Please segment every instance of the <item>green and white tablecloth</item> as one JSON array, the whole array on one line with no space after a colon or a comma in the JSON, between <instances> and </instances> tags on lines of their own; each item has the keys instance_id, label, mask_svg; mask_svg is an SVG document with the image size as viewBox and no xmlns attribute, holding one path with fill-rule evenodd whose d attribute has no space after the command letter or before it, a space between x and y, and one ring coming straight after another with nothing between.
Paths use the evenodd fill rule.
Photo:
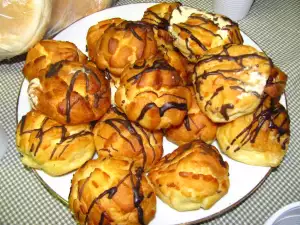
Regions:
<instances>
[{"instance_id":1,"label":"green and white tablecloth","mask_svg":"<svg viewBox=\"0 0 300 225\"><path fill-rule=\"evenodd\" d=\"M251 224L255 225L262 224L278 209L292 202L300 201L300 131L300 23L300 0L256 0L247 17L239 22L241 29L258 44L289 77L287 88L288 107L291 120L291 140L288 153L280 167L274 170L258 190L242 203L226 213L206 223L211 224L229 224L240 225ZM31 170L26 170L21 163L15 147L16 107L19 89L23 79L21 69L24 63L24 57L19 57L7 63L0 62L0 123L8 134L8 149L0 164L0 224L27 224L66 225L75 223L67 207L55 198L45 189ZM182 2L183 4L212 11L212 0L191 0ZM133 0L119 0L118 5L122 5L140 2Z\"/></svg>"}]
</instances>

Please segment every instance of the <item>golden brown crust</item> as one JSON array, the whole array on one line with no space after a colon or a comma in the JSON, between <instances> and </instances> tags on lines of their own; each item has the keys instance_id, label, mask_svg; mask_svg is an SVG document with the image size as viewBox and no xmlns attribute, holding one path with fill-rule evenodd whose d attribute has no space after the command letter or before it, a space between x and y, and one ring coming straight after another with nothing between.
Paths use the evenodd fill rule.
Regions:
<instances>
[{"instance_id":1,"label":"golden brown crust","mask_svg":"<svg viewBox=\"0 0 300 225\"><path fill-rule=\"evenodd\" d=\"M278 67L274 66L271 71L271 74L268 80L265 88L264 91L267 94L271 97L274 98L279 97L284 92L286 85L287 79L287 75L282 71Z\"/></svg>"},{"instance_id":2,"label":"golden brown crust","mask_svg":"<svg viewBox=\"0 0 300 225\"><path fill-rule=\"evenodd\" d=\"M272 66L272 61L264 54L249 46L241 45L225 45L207 51L197 64L195 69L195 73L193 78L194 82L194 86L197 96L198 104L202 112L204 112L213 122L229 122L239 117L253 112L259 104L267 81L270 75Z\"/></svg>"},{"instance_id":3,"label":"golden brown crust","mask_svg":"<svg viewBox=\"0 0 300 225\"><path fill-rule=\"evenodd\" d=\"M179 7L180 5L181 7L181 3L177 2L167 3L168 2L163 2L150 7L145 11L143 16L142 21L146 22L153 25L158 28L167 30L169 25L169 20L170 22L171 15L174 9Z\"/></svg>"},{"instance_id":4,"label":"golden brown crust","mask_svg":"<svg viewBox=\"0 0 300 225\"><path fill-rule=\"evenodd\" d=\"M154 187L156 194L166 203L171 207L179 211L195 210L200 208L207 209L211 207L214 203L224 196L227 192L229 187L228 166L227 162L224 162L221 156L216 148L199 140L181 146L171 153L163 157L160 161L150 172L148 176Z\"/></svg>"},{"instance_id":5,"label":"golden brown crust","mask_svg":"<svg viewBox=\"0 0 300 225\"><path fill-rule=\"evenodd\" d=\"M145 128L152 130L164 128L179 125L183 120L190 106L191 98L188 88L183 86L183 82L176 70L167 63L164 59L158 58L154 58L147 61L139 60L131 67L126 69L121 79L121 84L116 93L115 98L116 103L126 114L131 121L135 121Z\"/></svg>"},{"instance_id":6,"label":"golden brown crust","mask_svg":"<svg viewBox=\"0 0 300 225\"><path fill-rule=\"evenodd\" d=\"M96 63L99 68L103 70L106 69L110 72L114 79L118 79L126 66L131 65L138 59L147 59L153 56L157 53L157 46L154 37L153 31L150 25L142 22L124 21L118 25L112 26L109 27L102 36L98 46L97 51Z\"/></svg>"},{"instance_id":7,"label":"golden brown crust","mask_svg":"<svg viewBox=\"0 0 300 225\"><path fill-rule=\"evenodd\" d=\"M195 91L194 93L193 87L189 87L192 97L192 103L190 108L182 124L178 126L169 128L165 130L165 134L167 139L172 142L178 145L185 144L194 140L201 140L207 143L212 143L216 136L217 127L215 123L214 123L203 113L201 111L197 103L196 98Z\"/></svg>"},{"instance_id":8,"label":"golden brown crust","mask_svg":"<svg viewBox=\"0 0 300 225\"><path fill-rule=\"evenodd\" d=\"M115 26L119 24L124 21L123 19L119 18L111 18L113 19L109 19L98 22L97 24L89 28L86 39L87 39L87 44L88 54L90 58L93 62L96 62L96 54L99 43L100 40L105 31L111 26Z\"/></svg>"},{"instance_id":9,"label":"golden brown crust","mask_svg":"<svg viewBox=\"0 0 300 225\"><path fill-rule=\"evenodd\" d=\"M124 157L135 161L135 166L139 166L144 167L144 171L148 171L155 163L159 161L163 153L163 147L162 145L163 135L161 131L149 131L134 122L129 121L125 113L123 113L118 107L112 107L101 119L96 125L93 131L95 144L99 157Z\"/></svg>"},{"instance_id":10,"label":"golden brown crust","mask_svg":"<svg viewBox=\"0 0 300 225\"><path fill-rule=\"evenodd\" d=\"M93 134L91 131L89 124L84 124L72 126L62 125L55 121L36 111L31 111L24 116L23 116L17 127L16 136L16 144L19 152L23 155L22 159L22 163L30 167L41 169L50 175L55 176L63 175L76 169L85 163L85 162L93 157L95 151L95 147L93 139Z\"/></svg>"},{"instance_id":11,"label":"golden brown crust","mask_svg":"<svg viewBox=\"0 0 300 225\"><path fill-rule=\"evenodd\" d=\"M90 62L84 65L77 62L72 62L62 61L50 66L45 74L32 80L29 84L28 91L30 102L33 108L43 113L53 119L63 124L78 124L88 122L99 119L110 107L110 88L109 83L105 78L102 72L99 71L94 64Z\"/></svg>"},{"instance_id":12,"label":"golden brown crust","mask_svg":"<svg viewBox=\"0 0 300 225\"><path fill-rule=\"evenodd\" d=\"M156 198L153 190L145 176L140 170L133 171L129 162L124 160L112 158L108 159L104 158L105 159L90 160L74 174L72 181L71 189L69 197L69 206L79 224L85 224L94 225L98 224L109 225L125 225L130 224L134 225L143 224L148 224L154 217L156 210Z\"/></svg>"},{"instance_id":13,"label":"golden brown crust","mask_svg":"<svg viewBox=\"0 0 300 225\"><path fill-rule=\"evenodd\" d=\"M43 74L49 65L54 64L58 62L63 60L80 62L85 63L87 62L87 58L76 46L76 45L70 42L50 40L43 40L38 43L32 48L28 52L23 70L23 74L29 81L33 79L38 77Z\"/></svg>"},{"instance_id":14,"label":"golden brown crust","mask_svg":"<svg viewBox=\"0 0 300 225\"><path fill-rule=\"evenodd\" d=\"M197 62L202 55L208 50L215 47L224 45L229 43L234 44L242 44L243 40L239 29L238 24L232 21L228 18L222 15L214 14L202 11L196 11L186 18L177 23L175 17L184 15L183 11L188 7L181 7L173 11L172 17L174 17L174 23L171 19L171 26L168 28L174 39L173 45L178 48L182 53L184 55L192 62ZM175 15L174 12L178 14L180 15Z\"/></svg>"},{"instance_id":15,"label":"golden brown crust","mask_svg":"<svg viewBox=\"0 0 300 225\"><path fill-rule=\"evenodd\" d=\"M217 140L222 151L227 155L233 159L250 165L267 166L275 167L279 165L287 151L290 133L289 126L290 122L288 113L283 106L279 103L277 99L273 99L265 96L259 106L253 114L246 115L237 119L218 128L217 133Z\"/></svg>"},{"instance_id":16,"label":"golden brown crust","mask_svg":"<svg viewBox=\"0 0 300 225\"><path fill-rule=\"evenodd\" d=\"M179 52L174 49L174 50L166 48L167 47L160 47L159 49L164 58L168 63L170 66L174 67L182 79L185 86L188 82L188 76L189 76L187 68L188 68L188 62L186 58Z\"/></svg>"}]
</instances>

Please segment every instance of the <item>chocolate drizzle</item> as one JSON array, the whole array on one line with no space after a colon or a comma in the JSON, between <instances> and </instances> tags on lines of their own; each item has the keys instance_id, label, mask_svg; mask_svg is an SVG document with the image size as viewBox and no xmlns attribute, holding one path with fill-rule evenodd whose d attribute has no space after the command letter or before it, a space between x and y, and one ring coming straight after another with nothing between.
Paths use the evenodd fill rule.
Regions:
<instances>
[{"instance_id":1,"label":"chocolate drizzle","mask_svg":"<svg viewBox=\"0 0 300 225\"><path fill-rule=\"evenodd\" d=\"M281 140L280 140L283 135L287 135L288 137L282 142L281 147L284 151L286 149L286 145L289 141L289 118L287 113L284 107L280 104L276 102L277 100L271 98L265 95L257 109L253 114L253 118L250 124L245 128L232 140L230 144L226 149L227 151L233 145L234 145L237 140L240 139L240 146L233 150L235 152L239 150L243 146L249 142L251 143L255 143L256 138L261 130L264 124L267 123L269 129L277 131L277 141L279 144ZM276 119L280 114L284 114L285 118L279 125L277 121L276 123Z\"/></svg>"},{"instance_id":2,"label":"chocolate drizzle","mask_svg":"<svg viewBox=\"0 0 300 225\"><path fill-rule=\"evenodd\" d=\"M148 110L152 109L153 107L157 107L159 109L159 113L160 117L162 117L166 111L170 110L171 109L177 109L181 111L187 111L187 105L188 104L184 103L168 102L163 105L164 106L159 107L154 103L149 103L145 105L140 114L138 118L137 117L137 121L139 121L143 119Z\"/></svg>"},{"instance_id":3,"label":"chocolate drizzle","mask_svg":"<svg viewBox=\"0 0 300 225\"><path fill-rule=\"evenodd\" d=\"M191 131L190 122L189 121L189 117L190 116L186 115L183 122L185 127L187 131Z\"/></svg>"},{"instance_id":4,"label":"chocolate drizzle","mask_svg":"<svg viewBox=\"0 0 300 225\"><path fill-rule=\"evenodd\" d=\"M107 195L108 199L112 199L117 192L120 185L124 183L126 179L130 179L131 186L133 193L133 202L138 214L138 220L141 225L145 225L144 218L144 213L141 204L144 198L144 196L140 193L141 191L141 185L143 174L144 171L142 167L138 167L135 172L135 175L132 171L132 167L133 169L134 162L132 162L129 169L129 173L120 180L117 185L110 188L106 190L101 193L94 199L89 207L86 215L84 224L88 224L89 218L89 216L95 204L101 199ZM104 223L105 211L103 211L100 217L99 224L103 224ZM81 194L84 186L80 188ZM83 185L87 184L85 182Z\"/></svg>"},{"instance_id":5,"label":"chocolate drizzle","mask_svg":"<svg viewBox=\"0 0 300 225\"><path fill-rule=\"evenodd\" d=\"M50 65L48 70L45 76L47 78L53 77L53 76L57 75L59 71L63 66L63 62L65 62L65 60L61 60L63 61L60 61L56 63Z\"/></svg>"},{"instance_id":6,"label":"chocolate drizzle","mask_svg":"<svg viewBox=\"0 0 300 225\"><path fill-rule=\"evenodd\" d=\"M36 147L33 142L30 148L30 152L34 151L33 155L36 156L38 152L43 141L43 138L46 134L54 129L60 129L61 131L61 136L60 140L56 145L51 154L49 159L51 160L55 154L57 149L59 145L61 145L65 142L67 142L62 151L60 152L58 157L60 157L72 141L76 138L81 136L92 135L94 135L90 132L84 130L74 134L67 136L67 128L63 125L58 125L49 127L51 128L45 129L47 122L51 120L47 117L44 118L40 127L36 129L28 130L24 131L24 127L26 122L27 115L23 116L21 121L20 128L20 135L27 134L27 133L38 132L35 136L38 140Z\"/></svg>"},{"instance_id":7,"label":"chocolate drizzle","mask_svg":"<svg viewBox=\"0 0 300 225\"><path fill-rule=\"evenodd\" d=\"M81 74L85 77L86 89L87 97L90 90L89 91L90 85L90 76L92 76L98 85L100 89L102 84L100 80L97 75L92 70L85 66L82 67L84 68L80 70L80 69L75 72L72 76L66 95L66 122L69 123L71 122L71 111L72 107L76 104L79 99L71 104L71 97L74 87L76 80ZM96 108L100 107L99 106L99 101L106 92L106 90L102 91L104 92L97 92L93 94L94 100L93 106Z\"/></svg>"},{"instance_id":8,"label":"chocolate drizzle","mask_svg":"<svg viewBox=\"0 0 300 225\"><path fill-rule=\"evenodd\" d=\"M128 79L127 78L127 82L133 82L134 85L143 75L144 74L154 71L158 70L175 71L176 71L174 67L170 66L166 61L162 59L158 59L153 62L152 66L149 67L144 69L144 70L133 76ZM145 64L144 68L146 65L146 63L143 64Z\"/></svg>"},{"instance_id":9,"label":"chocolate drizzle","mask_svg":"<svg viewBox=\"0 0 300 225\"><path fill-rule=\"evenodd\" d=\"M144 16L143 20L150 21L151 21L150 24L152 24L158 28L166 30L168 30L169 22L168 20L159 16L159 15L152 11L151 10L147 10L144 14ZM153 15L157 20L149 18L146 17L150 14ZM154 24L152 23L153 21L154 23Z\"/></svg>"},{"instance_id":10,"label":"chocolate drizzle","mask_svg":"<svg viewBox=\"0 0 300 225\"><path fill-rule=\"evenodd\" d=\"M227 114L227 109L233 109L234 107L234 105L232 104L223 104L221 108L220 112L226 121L230 120L229 119L228 112Z\"/></svg>"},{"instance_id":11,"label":"chocolate drizzle","mask_svg":"<svg viewBox=\"0 0 300 225\"><path fill-rule=\"evenodd\" d=\"M231 69L219 69L211 71L205 71L201 74L196 74L195 82L196 90L200 96L200 100L203 101L204 97L200 95L201 90L201 86L204 85L204 80L211 76L218 76L225 80L229 81L236 84L229 86L230 89L239 91L240 92L248 93L260 99L262 94L255 91L248 90L243 86L249 85L238 77L231 76L228 74L225 75L225 73L236 73L243 72L247 66L244 66L243 61L244 59L255 58L265 61L272 67L273 65L272 61L268 57L258 54L259 53L244 54L236 56L230 56L228 50L232 45L228 44L223 47L221 52L215 55L208 55L197 62L197 66L201 66L201 65L215 61L220 61L218 62L227 61L231 61L237 63L237 68ZM223 104L220 108L220 112L224 119L228 121L229 119L228 113L227 109L233 109L235 104L229 103L227 104ZM206 101L205 108L206 112L208 106L212 105L212 100L221 92L219 91L228 90L223 86L217 88L208 101Z\"/></svg>"},{"instance_id":12,"label":"chocolate drizzle","mask_svg":"<svg viewBox=\"0 0 300 225\"><path fill-rule=\"evenodd\" d=\"M192 32L189 30L188 29L176 24L174 24L172 25L177 27L184 32L187 32L185 33L189 34L189 38L196 43L197 43L198 46L204 51L208 50L207 49L205 45L198 39L194 36Z\"/></svg>"}]
</instances>

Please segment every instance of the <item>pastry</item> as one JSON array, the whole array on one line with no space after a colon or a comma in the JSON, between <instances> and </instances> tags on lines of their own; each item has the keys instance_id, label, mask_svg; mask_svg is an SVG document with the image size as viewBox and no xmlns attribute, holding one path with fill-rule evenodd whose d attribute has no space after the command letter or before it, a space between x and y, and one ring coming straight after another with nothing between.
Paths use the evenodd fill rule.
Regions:
<instances>
[{"instance_id":1,"label":"pastry","mask_svg":"<svg viewBox=\"0 0 300 225\"><path fill-rule=\"evenodd\" d=\"M38 43L32 48L28 52L23 70L23 74L29 81L33 79L38 77L43 74L50 64L54 64L58 62L63 60L80 62L85 63L87 62L87 58L74 44L70 42L50 40L43 40Z\"/></svg>"},{"instance_id":2,"label":"pastry","mask_svg":"<svg viewBox=\"0 0 300 225\"><path fill-rule=\"evenodd\" d=\"M98 70L94 64L90 62L84 65L82 63L76 62L61 61L50 65L44 75L34 79L29 83L28 92L29 98L32 108L41 112L62 124L79 124L99 119L110 108L110 88L109 83L105 78L103 73Z\"/></svg>"},{"instance_id":3,"label":"pastry","mask_svg":"<svg viewBox=\"0 0 300 225\"><path fill-rule=\"evenodd\" d=\"M195 93L192 87L190 85L189 89L191 93L192 97L192 103L190 108L185 118L184 119L183 123L178 126L169 128L165 130L165 134L167 139L175 144L180 145L191 142L191 141L199 139L207 143L212 143L216 136L217 127L215 123L214 123L202 112L197 104Z\"/></svg>"},{"instance_id":4,"label":"pastry","mask_svg":"<svg viewBox=\"0 0 300 225\"><path fill-rule=\"evenodd\" d=\"M96 54L96 63L99 68L103 70L107 69L111 74L113 79L118 80L124 70L126 66L134 64L135 61L141 59L147 59L153 56L157 53L157 46L154 37L153 31L150 25L143 22L124 21L119 24L114 26L110 26L103 34L98 46Z\"/></svg>"},{"instance_id":5,"label":"pastry","mask_svg":"<svg viewBox=\"0 0 300 225\"><path fill-rule=\"evenodd\" d=\"M289 126L290 122L288 114L284 107L279 103L277 99L271 98L265 95L259 106L254 113L241 117L231 122L219 127L217 131L217 138L221 151L233 159L251 165L275 167L279 165L286 153L288 147L290 134Z\"/></svg>"},{"instance_id":6,"label":"pastry","mask_svg":"<svg viewBox=\"0 0 300 225\"><path fill-rule=\"evenodd\" d=\"M110 158L111 159L103 158L105 159L90 160L74 174L71 185L71 189L69 197L69 206L79 224L90 225L102 224L103 225L124 225L131 224L129 225L147 224L153 219L156 211L156 197L151 186L140 168L136 170L132 170L132 164L125 160Z\"/></svg>"},{"instance_id":7,"label":"pastry","mask_svg":"<svg viewBox=\"0 0 300 225\"><path fill-rule=\"evenodd\" d=\"M159 47L163 47L174 50L174 48L173 43L172 45L173 40L172 36L169 34L168 30L169 22L171 18L172 11L182 5L178 2L169 3L163 2L150 7L145 11L143 17L142 16L142 21L148 23L152 25L154 33L154 37Z\"/></svg>"},{"instance_id":8,"label":"pastry","mask_svg":"<svg viewBox=\"0 0 300 225\"><path fill-rule=\"evenodd\" d=\"M155 163L159 161L163 153L163 147L162 145L163 135L161 131L149 131L134 122L129 121L126 115L118 107L112 107L101 119L96 125L93 131L95 144L99 157L125 157L135 161L135 166L143 167L145 171L148 171Z\"/></svg>"},{"instance_id":9,"label":"pastry","mask_svg":"<svg viewBox=\"0 0 300 225\"><path fill-rule=\"evenodd\" d=\"M162 2L164 3L155 4L155 5L148 8L144 13L143 18L142 16L142 21L149 23L160 29L168 30L168 28L171 17L173 10L174 10L182 5L181 3L177 2L170 2L172 3Z\"/></svg>"},{"instance_id":10,"label":"pastry","mask_svg":"<svg viewBox=\"0 0 300 225\"><path fill-rule=\"evenodd\" d=\"M229 184L228 164L224 161L216 148L201 141L197 140L181 146L168 155L164 156L154 168L149 172L148 176L154 187L155 191L159 198L171 207L179 211L183 211L196 210L200 208L208 209L228 192Z\"/></svg>"},{"instance_id":11,"label":"pastry","mask_svg":"<svg viewBox=\"0 0 300 225\"><path fill-rule=\"evenodd\" d=\"M271 74L268 80L267 81L264 91L266 94L273 98L279 97L284 91L286 86L287 79L287 75L277 67L275 65L273 68L272 66Z\"/></svg>"},{"instance_id":12,"label":"pastry","mask_svg":"<svg viewBox=\"0 0 300 225\"><path fill-rule=\"evenodd\" d=\"M189 74L188 71L189 63L188 61L181 53L174 49L170 49L166 47L159 47L159 50L160 52L163 56L170 66L174 67L182 79L185 86L188 82L188 78Z\"/></svg>"},{"instance_id":13,"label":"pastry","mask_svg":"<svg viewBox=\"0 0 300 225\"><path fill-rule=\"evenodd\" d=\"M119 24L125 20L118 18L111 18L113 19L109 19L98 22L97 24L89 28L86 39L87 39L87 48L88 54L90 59L94 62L96 61L96 55L99 42L102 36L108 28L115 26Z\"/></svg>"},{"instance_id":14,"label":"pastry","mask_svg":"<svg viewBox=\"0 0 300 225\"><path fill-rule=\"evenodd\" d=\"M258 51L253 47L242 45L228 45L218 47L208 50L196 65L194 76L194 86L197 96L198 104L202 112L206 114L213 122L229 122L239 117L253 112L259 104L265 87L273 66L271 59L267 57L264 53Z\"/></svg>"},{"instance_id":15,"label":"pastry","mask_svg":"<svg viewBox=\"0 0 300 225\"><path fill-rule=\"evenodd\" d=\"M95 146L93 140L93 135L89 124L82 124L73 126L67 125L63 125L36 111L31 111L24 116L23 116L17 127L16 136L16 143L18 151L22 154L22 163L26 166L42 170L52 176L57 176L65 174L78 168L85 163L85 162L93 157L95 150Z\"/></svg>"},{"instance_id":16,"label":"pastry","mask_svg":"<svg viewBox=\"0 0 300 225\"><path fill-rule=\"evenodd\" d=\"M189 7L184 6L180 6L173 11L171 17L169 31L174 39L173 45L178 48L185 57L192 62L197 62L202 55L208 50L212 48L224 45L229 43L234 44L242 44L243 40L239 29L238 24L232 21L228 18L222 15L210 13Z\"/></svg>"},{"instance_id":17,"label":"pastry","mask_svg":"<svg viewBox=\"0 0 300 225\"><path fill-rule=\"evenodd\" d=\"M121 84L115 95L115 102L125 113L131 121L135 121L145 128L152 130L156 130L178 125L182 122L190 106L191 100L191 96L188 88L183 86L184 83L175 68L171 66L162 58L153 58L150 60L139 60L132 66L125 70L121 79Z\"/></svg>"}]
</instances>

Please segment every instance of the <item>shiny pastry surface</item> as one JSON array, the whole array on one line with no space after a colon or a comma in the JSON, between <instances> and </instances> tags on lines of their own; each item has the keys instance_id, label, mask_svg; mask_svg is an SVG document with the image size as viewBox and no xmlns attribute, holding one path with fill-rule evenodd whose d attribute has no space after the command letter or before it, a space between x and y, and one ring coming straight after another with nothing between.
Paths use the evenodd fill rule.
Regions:
<instances>
[{"instance_id":1,"label":"shiny pastry surface","mask_svg":"<svg viewBox=\"0 0 300 225\"><path fill-rule=\"evenodd\" d=\"M63 124L78 124L88 122L99 119L110 107L110 88L108 80L106 80L103 73L97 69L95 65L91 62L84 65L77 62L60 61L60 62L50 65L46 73L38 78L33 79L29 84L28 91L29 98L32 108L37 110Z\"/></svg>"},{"instance_id":2,"label":"shiny pastry surface","mask_svg":"<svg viewBox=\"0 0 300 225\"><path fill-rule=\"evenodd\" d=\"M16 143L18 151L22 154L22 163L27 166L32 168L41 169L51 176L57 176L62 175L77 169L87 161L93 157L95 151L95 147L93 139L93 135L89 124L83 124L71 126L69 125L63 125L36 111L31 111L24 116L23 116L17 127L16 136Z\"/></svg>"},{"instance_id":3,"label":"shiny pastry surface","mask_svg":"<svg viewBox=\"0 0 300 225\"><path fill-rule=\"evenodd\" d=\"M129 121L125 113L123 113L118 107L112 107L101 119L96 125L93 131L95 144L99 157L124 157L135 161L135 166L143 167L146 172L155 165L155 163L159 161L163 153L163 148L162 143L163 139L163 135L161 131L150 131L142 127L137 123Z\"/></svg>"},{"instance_id":4,"label":"shiny pastry surface","mask_svg":"<svg viewBox=\"0 0 300 225\"><path fill-rule=\"evenodd\" d=\"M96 63L99 68L103 70L107 69L111 74L113 79L117 79L120 77L126 66L133 65L136 60L143 59L147 59L153 56L157 53L157 45L154 39L154 34L152 28L149 24L143 22L137 21L123 21L122 23L109 27L102 36L97 49Z\"/></svg>"},{"instance_id":5,"label":"shiny pastry surface","mask_svg":"<svg viewBox=\"0 0 300 225\"><path fill-rule=\"evenodd\" d=\"M197 96L198 103L201 110L203 112L214 122L229 122L239 117L253 112L259 104L265 88L268 79L271 73L273 65L271 59L267 57L264 53L258 51L253 47L242 45L226 45L220 47L214 48L206 52L204 56L199 61L196 66L193 78L194 86Z\"/></svg>"},{"instance_id":6,"label":"shiny pastry surface","mask_svg":"<svg viewBox=\"0 0 300 225\"><path fill-rule=\"evenodd\" d=\"M168 26L170 25L170 21L173 10L174 10L182 5L181 3L177 2L168 3L166 2L162 2L164 3L155 4L155 5L148 8L144 13L142 20L143 21L153 25L157 28L160 29L168 30Z\"/></svg>"},{"instance_id":7,"label":"shiny pastry surface","mask_svg":"<svg viewBox=\"0 0 300 225\"><path fill-rule=\"evenodd\" d=\"M86 39L87 39L87 49L90 60L91 60L94 62L96 61L97 53L101 39L102 36L108 28L115 26L116 26L125 20L121 19L122 18L111 18L113 19L109 19L98 22L97 24L89 28Z\"/></svg>"},{"instance_id":8,"label":"shiny pastry surface","mask_svg":"<svg viewBox=\"0 0 300 225\"><path fill-rule=\"evenodd\" d=\"M76 46L76 45L70 42L63 41L47 40L43 40L38 43L32 48L28 52L23 70L23 74L27 79L29 81L40 76L40 75L44 74L47 69L49 65L54 64L58 62L63 60L80 62L81 63L87 63L87 58Z\"/></svg>"},{"instance_id":9,"label":"shiny pastry surface","mask_svg":"<svg viewBox=\"0 0 300 225\"><path fill-rule=\"evenodd\" d=\"M242 44L243 40L239 29L238 24L232 21L228 18L222 15L210 13L189 7L184 6L180 6L173 11L171 17L169 31L174 39L173 45L178 48L182 53L184 55L192 62L197 62L202 55L208 50L212 48L224 45L229 43L234 44Z\"/></svg>"},{"instance_id":10,"label":"shiny pastry surface","mask_svg":"<svg viewBox=\"0 0 300 225\"><path fill-rule=\"evenodd\" d=\"M196 100L196 96L192 86L190 86L189 89L191 93L192 97L192 102L191 107L188 111L187 115L184 119L183 123L178 126L172 127L165 130L165 134L168 140L178 145L185 144L194 140L201 140L207 143L212 143L216 136L217 125L210 120L205 114L201 112Z\"/></svg>"},{"instance_id":11,"label":"shiny pastry surface","mask_svg":"<svg viewBox=\"0 0 300 225\"><path fill-rule=\"evenodd\" d=\"M153 189L146 178L141 169L133 170L132 164L125 160L110 158L103 158L105 159L90 160L74 174L72 181L69 199L69 206L79 224L85 224L94 225L98 224L107 225L128 225L126 224L139 225L148 224L154 217L156 210L156 197Z\"/></svg>"},{"instance_id":12,"label":"shiny pastry surface","mask_svg":"<svg viewBox=\"0 0 300 225\"><path fill-rule=\"evenodd\" d=\"M287 151L290 138L290 122L287 110L278 102L278 99L271 98L265 95L259 106L254 113L241 117L231 122L219 127L217 131L217 139L222 152L235 160L252 165L275 167L279 165Z\"/></svg>"},{"instance_id":13,"label":"shiny pastry surface","mask_svg":"<svg viewBox=\"0 0 300 225\"><path fill-rule=\"evenodd\" d=\"M265 87L264 92L271 97L274 98L281 96L284 92L286 85L288 77L287 76L281 69L276 66L274 66L271 71L271 74L269 78Z\"/></svg>"},{"instance_id":14,"label":"shiny pastry surface","mask_svg":"<svg viewBox=\"0 0 300 225\"><path fill-rule=\"evenodd\" d=\"M150 172L148 176L154 187L156 193L159 197L162 200L171 207L179 211L183 211L196 210L200 208L208 209L228 192L229 184L228 164L224 161L216 148L203 142L198 140L182 145L171 153L163 157L160 161Z\"/></svg>"},{"instance_id":15,"label":"shiny pastry surface","mask_svg":"<svg viewBox=\"0 0 300 225\"><path fill-rule=\"evenodd\" d=\"M131 67L127 68L121 79L121 84L115 95L116 104L123 110L130 120L138 123L142 126L148 129L153 130L179 125L183 120L190 106L191 100L191 96L187 87L183 86L183 81L174 67L170 66L163 58L153 58L147 61L143 60L139 60Z\"/></svg>"}]
</instances>

